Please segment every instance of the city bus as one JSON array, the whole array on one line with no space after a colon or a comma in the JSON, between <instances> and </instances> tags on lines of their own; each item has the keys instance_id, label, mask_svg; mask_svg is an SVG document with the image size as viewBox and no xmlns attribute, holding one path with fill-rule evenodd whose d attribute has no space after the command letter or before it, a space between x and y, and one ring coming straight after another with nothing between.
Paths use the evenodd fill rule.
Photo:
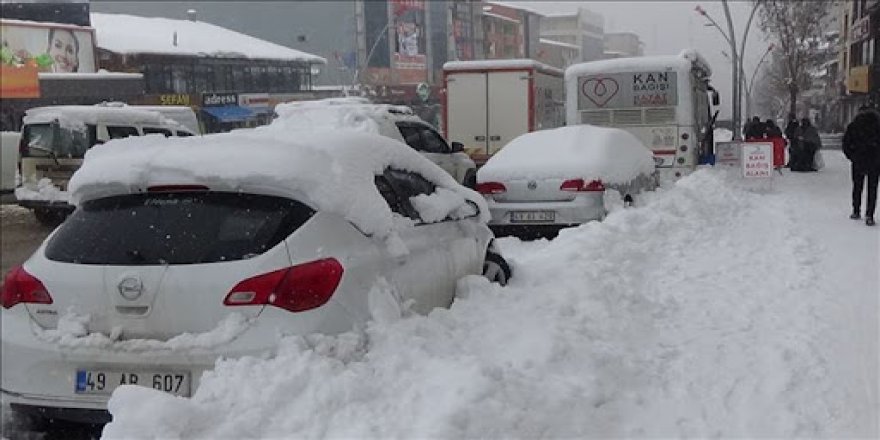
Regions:
<instances>
[{"instance_id":1,"label":"city bus","mask_svg":"<svg viewBox=\"0 0 880 440\"><path fill-rule=\"evenodd\" d=\"M694 50L685 50L676 56L650 56L612 59L575 64L567 68L564 75L566 91L566 125L587 124L625 129L637 137L652 151L661 178L678 178L694 170L698 164L713 162L713 131L717 111L712 108L719 105L718 94L710 84L711 69L707 62Z\"/></svg>"}]
</instances>

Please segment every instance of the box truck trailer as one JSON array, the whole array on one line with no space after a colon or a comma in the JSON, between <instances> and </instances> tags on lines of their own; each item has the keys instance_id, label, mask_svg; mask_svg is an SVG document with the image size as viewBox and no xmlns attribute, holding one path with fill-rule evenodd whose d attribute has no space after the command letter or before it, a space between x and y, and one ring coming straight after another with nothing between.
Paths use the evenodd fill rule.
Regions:
<instances>
[{"instance_id":1,"label":"box truck trailer","mask_svg":"<svg viewBox=\"0 0 880 440\"><path fill-rule=\"evenodd\" d=\"M563 72L559 69L527 59L446 62L443 67L445 94L443 117L444 134L449 141L462 143L465 150L479 166L511 140L525 133L564 125L565 109Z\"/></svg>"}]
</instances>

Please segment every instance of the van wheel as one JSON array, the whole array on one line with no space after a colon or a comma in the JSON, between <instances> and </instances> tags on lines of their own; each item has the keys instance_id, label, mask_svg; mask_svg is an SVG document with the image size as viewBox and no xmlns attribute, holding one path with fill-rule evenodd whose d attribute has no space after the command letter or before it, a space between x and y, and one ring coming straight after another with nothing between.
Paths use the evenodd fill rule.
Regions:
<instances>
[{"instance_id":1,"label":"van wheel","mask_svg":"<svg viewBox=\"0 0 880 440\"><path fill-rule=\"evenodd\" d=\"M41 225L49 227L55 227L61 224L65 218L65 214L53 210L38 208L33 210L34 215L37 220Z\"/></svg>"},{"instance_id":2,"label":"van wheel","mask_svg":"<svg viewBox=\"0 0 880 440\"><path fill-rule=\"evenodd\" d=\"M462 183L466 187L472 189L476 189L476 171L472 169L467 170Z\"/></svg>"},{"instance_id":3,"label":"van wheel","mask_svg":"<svg viewBox=\"0 0 880 440\"><path fill-rule=\"evenodd\" d=\"M494 282L504 286L507 284L512 275L512 272L509 265L502 256L492 252L487 252L484 260L483 269L483 276L487 278L490 282Z\"/></svg>"}]
</instances>

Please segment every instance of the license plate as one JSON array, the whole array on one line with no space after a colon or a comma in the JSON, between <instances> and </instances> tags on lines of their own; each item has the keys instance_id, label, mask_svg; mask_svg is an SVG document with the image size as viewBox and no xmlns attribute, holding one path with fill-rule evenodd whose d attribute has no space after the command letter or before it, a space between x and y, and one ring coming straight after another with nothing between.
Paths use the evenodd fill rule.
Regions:
<instances>
[{"instance_id":1,"label":"license plate","mask_svg":"<svg viewBox=\"0 0 880 440\"><path fill-rule=\"evenodd\" d=\"M80 394L109 394L120 385L137 385L155 389L179 396L190 396L190 372L145 371L141 370L135 371L127 371L90 369L90 370L76 370L75 393Z\"/></svg>"},{"instance_id":2,"label":"license plate","mask_svg":"<svg viewBox=\"0 0 880 440\"><path fill-rule=\"evenodd\" d=\"M510 214L511 218L511 222L553 222L555 219L555 212L551 211L515 211Z\"/></svg>"}]
</instances>

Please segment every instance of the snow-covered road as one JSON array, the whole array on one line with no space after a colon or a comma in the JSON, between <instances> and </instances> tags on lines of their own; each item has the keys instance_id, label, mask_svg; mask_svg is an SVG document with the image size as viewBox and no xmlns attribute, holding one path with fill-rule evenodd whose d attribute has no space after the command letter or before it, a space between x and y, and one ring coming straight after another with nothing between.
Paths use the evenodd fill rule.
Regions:
<instances>
[{"instance_id":1,"label":"snow-covered road","mask_svg":"<svg viewBox=\"0 0 880 440\"><path fill-rule=\"evenodd\" d=\"M639 208L614 210L605 221L562 232L555 241L522 242L505 238L501 243L517 274L505 289L475 277L460 282L460 297L451 309L374 323L370 328L338 337L285 338L275 358L221 361L192 399L175 398L151 390L124 386L110 400L114 421L104 429L105 437L216 438L289 437L409 438L516 437L878 437L878 343L880 230L849 219L849 166L839 152L826 152L827 168L819 173L778 176L771 191L755 191L715 170L703 170L646 198Z\"/></svg>"}]
</instances>

